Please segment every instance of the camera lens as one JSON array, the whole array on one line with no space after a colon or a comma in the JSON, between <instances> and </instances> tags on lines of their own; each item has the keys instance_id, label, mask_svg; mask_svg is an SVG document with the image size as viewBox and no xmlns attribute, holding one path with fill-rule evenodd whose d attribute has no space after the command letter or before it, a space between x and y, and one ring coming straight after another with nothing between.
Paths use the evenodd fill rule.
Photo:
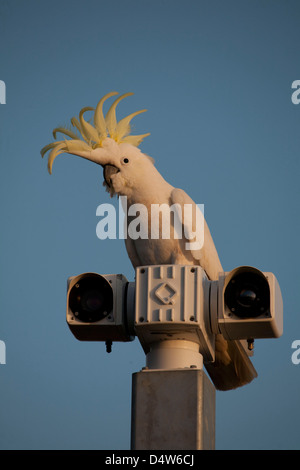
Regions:
<instances>
[{"instance_id":1,"label":"camera lens","mask_svg":"<svg viewBox=\"0 0 300 470\"><path fill-rule=\"evenodd\" d=\"M254 272L241 271L236 273L230 280L226 286L224 295L225 303L233 314L241 318L255 318L264 315L268 312L270 305L270 292L268 283L263 274L258 271Z\"/></svg>"},{"instance_id":2,"label":"camera lens","mask_svg":"<svg viewBox=\"0 0 300 470\"><path fill-rule=\"evenodd\" d=\"M112 288L107 280L102 276L89 274L77 282L71 289L69 297L69 306L76 318L84 322L95 322L101 320L110 313L113 307L113 295Z\"/></svg>"},{"instance_id":3,"label":"camera lens","mask_svg":"<svg viewBox=\"0 0 300 470\"><path fill-rule=\"evenodd\" d=\"M239 294L238 302L243 306L245 307L249 307L253 305L256 300L257 297L255 291L250 289L242 289L240 293Z\"/></svg>"},{"instance_id":4,"label":"camera lens","mask_svg":"<svg viewBox=\"0 0 300 470\"><path fill-rule=\"evenodd\" d=\"M82 299L82 304L86 310L91 312L95 312L101 309L103 305L104 301L102 293L95 290L93 291L89 291L85 293Z\"/></svg>"}]
</instances>

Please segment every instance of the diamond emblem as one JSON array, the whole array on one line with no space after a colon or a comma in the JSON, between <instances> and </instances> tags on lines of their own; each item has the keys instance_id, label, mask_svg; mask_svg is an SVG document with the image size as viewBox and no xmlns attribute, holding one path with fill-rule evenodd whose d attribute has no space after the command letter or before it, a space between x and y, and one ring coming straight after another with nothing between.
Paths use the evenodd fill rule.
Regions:
<instances>
[{"instance_id":1,"label":"diamond emblem","mask_svg":"<svg viewBox=\"0 0 300 470\"><path fill-rule=\"evenodd\" d=\"M154 293L157 298L164 304L167 305L174 304L177 293L177 292L173 287L166 283L163 283L156 289Z\"/></svg>"}]
</instances>

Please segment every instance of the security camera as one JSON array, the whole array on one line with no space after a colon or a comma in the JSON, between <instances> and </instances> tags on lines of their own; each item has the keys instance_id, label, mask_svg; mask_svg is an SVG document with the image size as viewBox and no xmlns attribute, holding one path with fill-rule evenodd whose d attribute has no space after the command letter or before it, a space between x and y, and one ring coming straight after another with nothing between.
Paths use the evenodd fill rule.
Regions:
<instances>
[{"instance_id":1,"label":"security camera","mask_svg":"<svg viewBox=\"0 0 300 470\"><path fill-rule=\"evenodd\" d=\"M133 304L133 297L129 295L132 290L131 285L123 274L102 275L95 273L84 273L79 275L68 278L67 293L67 323L75 337L79 340L86 341L105 341L109 345L113 341L131 341L135 338L130 333L130 322L127 321L128 307L132 308Z\"/></svg>"},{"instance_id":2,"label":"security camera","mask_svg":"<svg viewBox=\"0 0 300 470\"><path fill-rule=\"evenodd\" d=\"M257 338L275 338L281 336L283 329L283 309L281 293L278 282L273 273L260 271L254 267L242 266L228 272L221 272L217 281L209 280L201 266L179 265L138 266L135 282L129 282L123 274L109 274L85 273L68 278L67 301L67 323L76 338L83 341L105 341L109 353L112 341L132 341L136 335L145 351L148 368L160 368L163 360L163 367L173 365L183 367L192 360L191 364L200 366L202 358L206 362L213 362L215 355L215 335L221 333L226 340L251 340Z\"/></svg>"},{"instance_id":3,"label":"security camera","mask_svg":"<svg viewBox=\"0 0 300 470\"><path fill-rule=\"evenodd\" d=\"M225 339L231 340L238 339L263 338L272 338L281 337L283 330L283 306L280 288L277 280L273 273L267 272L262 272L255 268L248 266L241 266L229 272L220 273L218 281L212 282L210 298L211 316L211 322L212 330L216 333L222 333Z\"/></svg>"}]
</instances>

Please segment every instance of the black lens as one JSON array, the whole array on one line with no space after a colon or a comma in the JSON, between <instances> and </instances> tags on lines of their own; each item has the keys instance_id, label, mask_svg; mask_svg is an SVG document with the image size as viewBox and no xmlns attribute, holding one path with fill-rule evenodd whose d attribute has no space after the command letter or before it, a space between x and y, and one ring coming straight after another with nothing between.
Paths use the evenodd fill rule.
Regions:
<instances>
[{"instance_id":1,"label":"black lens","mask_svg":"<svg viewBox=\"0 0 300 470\"><path fill-rule=\"evenodd\" d=\"M224 298L227 306L233 314L241 318L255 318L265 314L269 311L270 305L270 292L268 283L264 275L259 272L252 272L242 271L235 274L229 282L225 290Z\"/></svg>"},{"instance_id":2,"label":"black lens","mask_svg":"<svg viewBox=\"0 0 300 470\"><path fill-rule=\"evenodd\" d=\"M69 305L71 310L76 318L84 322L95 322L101 320L110 313L113 307L113 293L112 288L108 281L102 276L90 274L79 280L71 289L69 297Z\"/></svg>"},{"instance_id":3,"label":"black lens","mask_svg":"<svg viewBox=\"0 0 300 470\"><path fill-rule=\"evenodd\" d=\"M257 296L255 291L250 289L242 289L240 293L239 292L239 297L237 300L240 304L241 305L245 307L249 307L253 306L256 300Z\"/></svg>"},{"instance_id":4,"label":"black lens","mask_svg":"<svg viewBox=\"0 0 300 470\"><path fill-rule=\"evenodd\" d=\"M91 312L95 312L101 309L104 303L103 295L102 293L95 290L91 290L93 291L87 291L84 295L82 299L82 304L86 310Z\"/></svg>"}]
</instances>

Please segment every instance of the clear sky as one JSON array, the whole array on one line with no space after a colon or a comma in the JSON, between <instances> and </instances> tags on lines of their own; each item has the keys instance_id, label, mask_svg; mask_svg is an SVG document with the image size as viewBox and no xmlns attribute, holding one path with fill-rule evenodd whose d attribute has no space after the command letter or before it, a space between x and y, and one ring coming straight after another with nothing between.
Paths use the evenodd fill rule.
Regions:
<instances>
[{"instance_id":1,"label":"clear sky","mask_svg":"<svg viewBox=\"0 0 300 470\"><path fill-rule=\"evenodd\" d=\"M299 288L299 249L300 107L291 102L292 82L300 78L300 6L298 1L179 0L84 0L0 0L0 79L6 83L6 104L0 104L0 188L1 200L0 261L0 339L6 343L6 365L0 365L0 449L130 449L131 375L145 366L145 357L139 342L114 344L112 354L107 354L103 343L81 343L69 331L65 318L67 277L83 272L122 273L132 281L134 272L126 253L123 240L100 241L96 235L96 209L99 204L112 201L102 186L102 169L89 162L67 155L60 155L54 163L52 177L47 172L47 161L40 158L40 148L52 141L52 129L69 121L83 106L95 106L100 98L110 91L135 92L118 107L118 117L146 107L149 111L134 119L135 133L151 133L140 149L153 157L159 170L168 182L185 190L197 202L205 205L205 214L224 269L228 271L240 265L250 265L275 274L280 283L284 304L284 334L280 339L256 340L253 362L259 375L250 385L235 391L217 393L216 449L300 449L299 410L300 365L291 363L292 341L300 339Z\"/></svg>"}]
</instances>

